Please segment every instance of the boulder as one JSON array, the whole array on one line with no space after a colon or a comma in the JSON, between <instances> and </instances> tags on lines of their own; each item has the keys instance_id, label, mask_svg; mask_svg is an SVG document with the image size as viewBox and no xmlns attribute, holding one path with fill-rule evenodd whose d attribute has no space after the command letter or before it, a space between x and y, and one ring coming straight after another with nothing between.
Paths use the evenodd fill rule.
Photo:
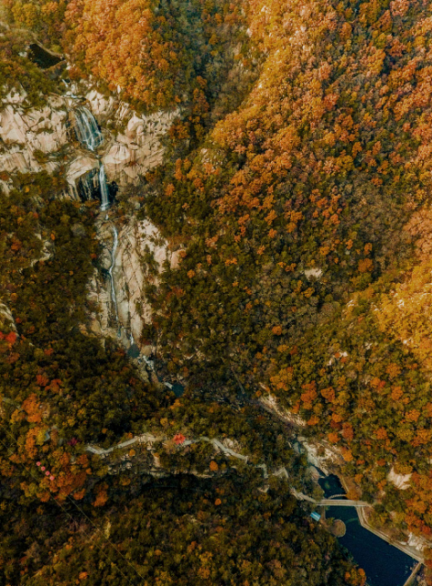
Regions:
<instances>
[{"instance_id":1,"label":"boulder","mask_svg":"<svg viewBox=\"0 0 433 586\"><path fill-rule=\"evenodd\" d=\"M85 238L87 233L84 225L80 223L75 223L71 228L71 230L74 236L78 238Z\"/></svg>"},{"instance_id":2,"label":"boulder","mask_svg":"<svg viewBox=\"0 0 433 586\"><path fill-rule=\"evenodd\" d=\"M26 139L26 132L28 128L24 122L22 115L11 105L8 105L0 114L0 136L6 144L15 143L25 144Z\"/></svg>"},{"instance_id":3,"label":"boulder","mask_svg":"<svg viewBox=\"0 0 433 586\"><path fill-rule=\"evenodd\" d=\"M412 474L411 473L403 475L404 474L399 474L395 472L394 468L391 468L390 472L388 473L387 478L395 487L401 490L407 490L410 486L410 482Z\"/></svg>"},{"instance_id":4,"label":"boulder","mask_svg":"<svg viewBox=\"0 0 433 586\"><path fill-rule=\"evenodd\" d=\"M85 96L91 111L99 121L106 118L112 113L115 106L115 101L114 97L110 96L108 98L94 89L93 89Z\"/></svg>"}]
</instances>

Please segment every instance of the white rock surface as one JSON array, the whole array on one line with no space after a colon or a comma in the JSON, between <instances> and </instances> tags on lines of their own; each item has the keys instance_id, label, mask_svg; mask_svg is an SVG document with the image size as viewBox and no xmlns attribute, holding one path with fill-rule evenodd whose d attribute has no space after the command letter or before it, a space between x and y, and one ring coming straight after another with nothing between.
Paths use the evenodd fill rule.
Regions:
<instances>
[{"instance_id":1,"label":"white rock surface","mask_svg":"<svg viewBox=\"0 0 433 586\"><path fill-rule=\"evenodd\" d=\"M99 169L99 163L95 156L90 155L81 155L71 162L67 169L66 174L66 178L68 183L71 188L70 192L71 192L72 197L76 197L76 190L78 181L81 176L87 173L93 169Z\"/></svg>"},{"instance_id":2,"label":"white rock surface","mask_svg":"<svg viewBox=\"0 0 433 586\"><path fill-rule=\"evenodd\" d=\"M147 272L142 258L146 252L151 252L155 261L158 265L159 271L163 270L162 266L165 260L170 261L170 254L166 241L162 239L158 229L147 220L137 222L133 220L130 224L119 232L119 246L115 261L113 274L117 295L119 318L122 324L129 327L135 340L139 339L144 323L150 323L151 317L151 309L144 299L143 289ZM137 310L137 302L141 303L142 311L140 316Z\"/></svg>"},{"instance_id":3,"label":"white rock surface","mask_svg":"<svg viewBox=\"0 0 433 586\"><path fill-rule=\"evenodd\" d=\"M302 419L299 415L295 414L284 408L279 404L277 398L269 393L265 396L263 396L259 399L261 403L271 410L281 418L290 423L298 426L305 427L306 425L306 421Z\"/></svg>"},{"instance_id":4,"label":"white rock surface","mask_svg":"<svg viewBox=\"0 0 433 586\"><path fill-rule=\"evenodd\" d=\"M410 473L405 475L399 474L395 472L394 468L391 468L390 472L389 472L387 477L390 482L394 484L397 488L401 490L405 490L410 487L410 480L412 475Z\"/></svg>"},{"instance_id":5,"label":"white rock surface","mask_svg":"<svg viewBox=\"0 0 433 586\"><path fill-rule=\"evenodd\" d=\"M47 106L42 109L33 109L25 113L18 107L9 104L0 113L0 136L7 145L17 143L23 145L27 149L31 151L38 149L46 153L56 151L67 142L66 125L66 111Z\"/></svg>"},{"instance_id":6,"label":"white rock surface","mask_svg":"<svg viewBox=\"0 0 433 586\"><path fill-rule=\"evenodd\" d=\"M9 150L0 154L0 170L11 173L19 171L20 172L27 172L32 171L37 172L41 170L41 166L33 159L31 154L27 151L22 151L17 147L15 146L11 149L7 149Z\"/></svg>"},{"instance_id":7,"label":"white rock surface","mask_svg":"<svg viewBox=\"0 0 433 586\"><path fill-rule=\"evenodd\" d=\"M315 442L299 437L299 439L306 451L307 459L310 464L320 469L327 475L331 474L330 465L341 465L342 457L328 445L324 442Z\"/></svg>"},{"instance_id":8,"label":"white rock surface","mask_svg":"<svg viewBox=\"0 0 433 586\"><path fill-rule=\"evenodd\" d=\"M12 88L9 92L3 99L3 103L10 104L22 104L25 100L27 96L27 92L23 89L22 88L19 92L16 88Z\"/></svg>"},{"instance_id":9,"label":"white rock surface","mask_svg":"<svg viewBox=\"0 0 433 586\"><path fill-rule=\"evenodd\" d=\"M137 183L140 175L144 175L147 171L161 163L164 152L160 140L167 132L173 120L177 116L177 111L167 113L161 112L147 116L141 116L130 110L128 105L121 103L115 113L112 120L118 128L122 127L122 131L118 132L114 139L107 147L102 159L109 181L115 181L120 186Z\"/></svg>"},{"instance_id":10,"label":"white rock surface","mask_svg":"<svg viewBox=\"0 0 433 586\"><path fill-rule=\"evenodd\" d=\"M408 545L415 548L417 550L421 552L427 547L431 547L431 543L426 539L421 536L417 536L412 533L409 533L407 544Z\"/></svg>"},{"instance_id":11,"label":"white rock surface","mask_svg":"<svg viewBox=\"0 0 433 586\"><path fill-rule=\"evenodd\" d=\"M18 333L17 329L12 313L10 309L7 305L2 302L0 302L0 322L6 323L17 333Z\"/></svg>"},{"instance_id":12,"label":"white rock surface","mask_svg":"<svg viewBox=\"0 0 433 586\"><path fill-rule=\"evenodd\" d=\"M115 337L116 333L114 329L110 331L110 299L109 290L98 277L97 271L95 271L91 280L88 285L88 299L89 301L97 304L97 311L91 314L90 319L91 317L90 329L92 333L99 337L110 335L111 337Z\"/></svg>"},{"instance_id":13,"label":"white rock surface","mask_svg":"<svg viewBox=\"0 0 433 586\"><path fill-rule=\"evenodd\" d=\"M66 96L49 96L46 106L40 109L25 110L20 106L26 98L26 93L12 89L3 101L3 108L0 112L0 168L9 172L38 172L44 169L52 173L59 165L57 161L41 162L34 152L39 151L47 155L56 153L69 142L68 158L70 166L67 178L69 185L76 185L77 178L94 166L86 165L80 174L75 162L77 158L77 143L71 144L67 132L67 116L84 101L74 94L76 99ZM75 92L81 91L86 100L86 105L94 114L102 128L105 139L97 151L105 167L106 175L109 182L115 181L119 187L138 183L139 177L162 161L163 149L160 140L167 132L178 111L166 112L158 112L148 116L139 115L116 96L105 97L95 89L73 87ZM82 154L82 147L78 152Z\"/></svg>"},{"instance_id":14,"label":"white rock surface","mask_svg":"<svg viewBox=\"0 0 433 586\"><path fill-rule=\"evenodd\" d=\"M120 101L117 95L106 97L88 85L72 84L68 88L67 95L48 96L46 105L42 108L24 109L25 93L12 89L3 101L0 111L0 169L12 174L18 171L25 172L54 171L60 166L60 157L51 156L61 152L61 162L66 165L66 179L70 189L70 196L77 198L77 185L80 177L103 164L108 182L116 182L119 187L137 184L140 176L162 161L163 151L162 140L179 111L159 112L146 116L134 112L128 104ZM172 268L177 267L180 259L178 250L172 255L156 227L146 220L141 222L132 219L119 230L119 243L113 264L113 280L117 298L118 318L125 336L131 332L137 343L141 335L143 325L150 322L151 311L144 298L143 287L146 278L158 281L158 276L147 272L144 259L150 251L161 272L164 261L168 261ZM109 277L104 278L98 273L89 284L89 299L97 302L100 311L92 315L91 328L94 334L118 336L119 329L113 314ZM90 152L76 140L68 125L74 122L73 109L83 105L85 95L87 109L92 111L102 128L104 140L95 153ZM111 265L111 253L113 241L112 226L103 220L101 215L98 232L104 250L101 260L107 270ZM7 178L0 182L7 192L10 185ZM40 154L49 155L52 160L46 161Z\"/></svg>"},{"instance_id":15,"label":"white rock surface","mask_svg":"<svg viewBox=\"0 0 433 586\"><path fill-rule=\"evenodd\" d=\"M309 279L313 277L317 279L318 279L322 276L323 272L322 269L318 268L311 268L313 269L308 269L304 271L305 276Z\"/></svg>"},{"instance_id":16,"label":"white rock surface","mask_svg":"<svg viewBox=\"0 0 433 586\"><path fill-rule=\"evenodd\" d=\"M147 279L151 279L153 283L158 283L158 276L164 269L164 261L171 263L172 256L167 243L161 236L157 228L148 220L138 221L132 217L127 225L118 230L118 245L114 261L113 275L117 304L118 319L122 330L122 341L128 341L130 331L135 341L140 347L139 340L144 325L150 323L151 317L151 309L144 296L144 286ZM115 310L110 293L111 284L108 276L105 280L95 273L95 275L89 286L89 299L96 302L100 310L100 314L92 316L92 330L96 335L118 335L118 328L115 321ZM111 266L111 254L113 246L113 236L112 225L108 222L99 226L98 232L103 249L100 259L102 267L106 270ZM158 274L154 275L148 272L144 259L150 252L156 264Z\"/></svg>"},{"instance_id":17,"label":"white rock surface","mask_svg":"<svg viewBox=\"0 0 433 586\"><path fill-rule=\"evenodd\" d=\"M12 105L8 105L0 114L0 135L2 139L6 144L13 143L24 143L26 138L26 125L23 118L19 113Z\"/></svg>"},{"instance_id":18,"label":"white rock surface","mask_svg":"<svg viewBox=\"0 0 433 586\"><path fill-rule=\"evenodd\" d=\"M67 112L57 98L42 109L32 109L26 112L19 106L20 100L25 99L19 94L19 99L12 95L13 102L8 104L0 112L0 137L3 143L3 147L0 151L0 167L11 173L16 171L27 172L38 172L44 169L51 172L59 165L55 162L38 163L34 151L41 151L46 154L57 152L67 143L66 122Z\"/></svg>"},{"instance_id":19,"label":"white rock surface","mask_svg":"<svg viewBox=\"0 0 433 586\"><path fill-rule=\"evenodd\" d=\"M100 121L104 118L108 117L112 113L115 106L115 100L111 95L108 99L96 90L94 89L85 95L88 104L90 109L97 119Z\"/></svg>"}]
</instances>

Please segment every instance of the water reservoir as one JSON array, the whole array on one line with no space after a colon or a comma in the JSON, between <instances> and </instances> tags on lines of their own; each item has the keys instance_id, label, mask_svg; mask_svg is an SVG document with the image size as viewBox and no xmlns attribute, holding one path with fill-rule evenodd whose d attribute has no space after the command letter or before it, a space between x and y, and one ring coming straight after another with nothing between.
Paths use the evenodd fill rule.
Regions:
<instances>
[{"instance_id":1,"label":"water reservoir","mask_svg":"<svg viewBox=\"0 0 433 586\"><path fill-rule=\"evenodd\" d=\"M418 562L414 559L361 526L355 507L338 507L331 507L327 510L326 517L342 520L346 526L346 534L338 540L350 553L358 564L366 573L368 586L403 586ZM325 497L344 494L344 490L337 476L331 475L318 481L325 493Z\"/></svg>"}]
</instances>

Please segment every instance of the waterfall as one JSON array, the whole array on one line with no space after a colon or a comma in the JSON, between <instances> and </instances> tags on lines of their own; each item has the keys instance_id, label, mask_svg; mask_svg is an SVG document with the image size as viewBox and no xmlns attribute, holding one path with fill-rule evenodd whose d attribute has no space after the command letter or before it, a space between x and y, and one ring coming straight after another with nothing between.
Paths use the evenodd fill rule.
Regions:
<instances>
[{"instance_id":1,"label":"waterfall","mask_svg":"<svg viewBox=\"0 0 433 586\"><path fill-rule=\"evenodd\" d=\"M105 171L104 166L101 162L99 170L99 185L101 196L101 211L106 211L109 207L109 197ZM116 237L117 239L117 234Z\"/></svg>"},{"instance_id":2,"label":"waterfall","mask_svg":"<svg viewBox=\"0 0 433 586\"><path fill-rule=\"evenodd\" d=\"M78 140L93 152L103 143L103 137L100 131L97 123L92 113L85 107L76 108L75 114L76 122L76 132Z\"/></svg>"},{"instance_id":3,"label":"waterfall","mask_svg":"<svg viewBox=\"0 0 433 586\"><path fill-rule=\"evenodd\" d=\"M113 275L113 271L115 263L115 257L118 245L118 234L117 230L115 226L113 226L113 246L111 255L112 257L111 265L108 271L110 276L111 288L111 298L115 311L116 323L119 324L117 301L115 288Z\"/></svg>"},{"instance_id":4,"label":"waterfall","mask_svg":"<svg viewBox=\"0 0 433 586\"><path fill-rule=\"evenodd\" d=\"M95 118L91 112L86 107L82 106L74 111L76 123L75 129L78 140L91 151L93 152L103 143L103 137ZM109 194L104 165L101 163L99 169L98 180L101 199L101 211L106 211L109 207ZM84 192L87 200L92 200L92 187L89 180L86 177L82 182Z\"/></svg>"},{"instance_id":5,"label":"waterfall","mask_svg":"<svg viewBox=\"0 0 433 586\"><path fill-rule=\"evenodd\" d=\"M81 178L81 187L87 201L91 201L93 198L93 178L90 172L87 174Z\"/></svg>"}]
</instances>

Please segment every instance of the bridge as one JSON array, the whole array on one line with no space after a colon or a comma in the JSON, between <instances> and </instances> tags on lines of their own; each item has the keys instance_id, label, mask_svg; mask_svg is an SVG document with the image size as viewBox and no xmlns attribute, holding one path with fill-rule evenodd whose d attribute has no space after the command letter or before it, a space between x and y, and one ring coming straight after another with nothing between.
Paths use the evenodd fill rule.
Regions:
<instances>
[{"instance_id":1,"label":"bridge","mask_svg":"<svg viewBox=\"0 0 433 586\"><path fill-rule=\"evenodd\" d=\"M345 499L337 498L326 498L318 501L309 496L302 493L293 488L291 490L292 495L297 499L306 501L317 506L335 506L358 507L371 507L373 504L362 501ZM344 495L335 495L339 497Z\"/></svg>"},{"instance_id":2,"label":"bridge","mask_svg":"<svg viewBox=\"0 0 433 586\"><path fill-rule=\"evenodd\" d=\"M322 499L321 501L317 501L314 503L318 506L330 506L363 507L371 507L373 504L362 501L351 500L345 499Z\"/></svg>"}]
</instances>

